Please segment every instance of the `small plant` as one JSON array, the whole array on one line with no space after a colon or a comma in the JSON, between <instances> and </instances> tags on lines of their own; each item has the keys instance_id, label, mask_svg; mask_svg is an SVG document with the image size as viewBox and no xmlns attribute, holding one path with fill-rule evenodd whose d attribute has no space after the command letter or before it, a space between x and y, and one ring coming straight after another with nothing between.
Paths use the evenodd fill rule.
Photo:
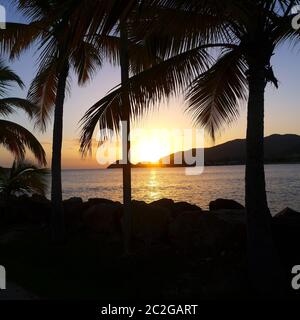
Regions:
<instances>
[{"instance_id":1,"label":"small plant","mask_svg":"<svg viewBox=\"0 0 300 320\"><path fill-rule=\"evenodd\" d=\"M23 161L19 162L15 161L10 169L0 168L0 193L5 197L24 195L30 195L34 194L45 195L48 187L48 177L49 171L44 168L39 168L29 162Z\"/></svg>"}]
</instances>

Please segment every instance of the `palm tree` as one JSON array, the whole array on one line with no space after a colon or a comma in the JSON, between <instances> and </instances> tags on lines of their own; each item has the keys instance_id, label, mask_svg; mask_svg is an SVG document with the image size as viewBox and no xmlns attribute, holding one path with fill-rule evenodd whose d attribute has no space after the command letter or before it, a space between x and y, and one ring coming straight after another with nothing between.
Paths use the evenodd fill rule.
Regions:
<instances>
[{"instance_id":1,"label":"palm tree","mask_svg":"<svg viewBox=\"0 0 300 320\"><path fill-rule=\"evenodd\" d=\"M126 145L123 145L123 154L122 158L123 162L123 193L124 215L124 246L125 254L129 254L130 250L131 228L131 215L132 209L131 202L132 198L131 191L131 174L130 149L131 148L129 136L130 136L131 120L131 101L128 92L124 91L122 96L121 117L122 122L126 124L126 128L123 128L123 143L126 138ZM128 19L121 18L119 22L120 36L119 46L120 56L121 80L121 86L126 86L130 76L130 67L134 73L138 73L145 68L148 68L157 62L157 57L151 54L145 45L138 45L138 43L130 42L128 36L128 26L129 22ZM84 149L85 143L83 139L81 147ZM135 56L138 52L141 56ZM106 122L104 126L108 126Z\"/></svg>"},{"instance_id":2,"label":"palm tree","mask_svg":"<svg viewBox=\"0 0 300 320\"><path fill-rule=\"evenodd\" d=\"M141 41L152 42L156 50L162 53L163 62L130 78L125 86L120 86L111 92L86 113L84 120L91 125L96 120L105 117L107 113L113 113L115 118L119 118L117 105L121 104L124 89L129 95L131 103L131 113L137 116L148 110L149 102L157 102L163 97L169 97L171 93L178 93L180 89L188 88L186 99L189 105L188 110L192 112L196 123L208 129L212 136L226 124L230 123L236 119L243 101L248 103L246 179L246 199L248 247L252 285L260 293L276 294L281 282L279 261L272 242L270 219L265 187L264 160L264 95L266 84L273 83L277 88L278 82L272 70L271 58L277 47L285 41L299 41L299 32L292 29L291 22L294 16L291 12L292 7L300 2L275 0L265 1L236 0L212 1L161 0L156 2L156 6L151 8L155 13L155 19L147 19L150 23L141 26L142 33L136 35ZM214 63L208 63L208 68L203 70L208 55L207 48L219 48L219 52L213 51ZM85 138L88 130L93 130L92 125L84 127ZM147 17L148 8L143 14Z\"/></svg>"},{"instance_id":3,"label":"palm tree","mask_svg":"<svg viewBox=\"0 0 300 320\"><path fill-rule=\"evenodd\" d=\"M123 153L122 157L123 183L124 224L124 250L127 255L130 250L131 226L131 164L129 159L130 145L130 140L128 139L130 132L132 114L131 111L131 102L128 94L125 89L120 100L115 103L116 112L108 112L100 108L100 114L89 121L91 117L87 116L82 119L83 133L81 139L81 145L80 150L84 156L91 150L93 133L99 120L100 129L111 129L114 132L119 133L121 122L127 126L122 130L123 135L122 138L126 139L126 143L122 145ZM113 51L108 56L114 63L120 65L121 73L121 86L126 87L130 74L130 70L134 74L138 74L142 71L149 68L158 62L158 57L154 54L142 43L129 40L128 32L134 20L134 16L132 13L129 17L120 15L119 22L112 19L107 22L113 30L112 35L105 37L113 37L119 53L119 57L115 57ZM89 115L99 108L98 102L90 110ZM102 140L106 140L107 137L104 135ZM118 6L114 9L118 12ZM109 56L113 54L113 59ZM102 132L107 132L107 130L103 130Z\"/></svg>"},{"instance_id":4,"label":"palm tree","mask_svg":"<svg viewBox=\"0 0 300 320\"><path fill-rule=\"evenodd\" d=\"M15 1L20 9L32 22L25 24L7 23L5 32L0 32L1 45L0 49L5 52L9 52L12 58L18 57L20 53L34 43L38 46L40 68L30 88L28 96L29 100L40 106L40 113L39 122L44 130L54 105L54 116L52 162L52 182L51 193L53 217L53 238L62 240L64 232L63 223L62 191L61 174L61 156L63 121L63 107L71 69L78 75L79 85L87 82L98 66L102 65L102 59L107 58L113 63L117 63L119 57L117 39L109 34L114 25L113 12L117 11L119 3L112 1L99 1L86 0L82 1L72 0L47 2L38 0L21 0Z\"/></svg>"},{"instance_id":5,"label":"palm tree","mask_svg":"<svg viewBox=\"0 0 300 320\"><path fill-rule=\"evenodd\" d=\"M118 23L113 19L109 20L110 26L116 23L116 30L119 31L120 37L118 45L120 53L121 81L119 95L113 92L114 98L110 99L109 95L95 104L85 115L81 121L83 129L81 139L81 145L80 150L84 156L91 150L93 134L97 124L99 121L100 129L111 129L115 132L119 132L121 122L126 124L126 130L122 131L126 140L126 145L123 145L123 164L122 168L123 172L123 192L124 214L124 244L125 254L128 254L130 250L131 226L131 164L129 160L130 140L126 138L129 137L132 118L138 118L138 115L146 109L150 110L154 106L147 99L146 91L134 97L128 95L127 87L129 82L129 69L139 80L139 74L157 64L162 59L155 51L142 41L135 40L131 31L135 26L136 11L132 1L130 4L123 3L123 9L116 5L116 12L120 11L120 18ZM186 57L183 63L179 63L178 68L184 70L186 74L195 72L194 67ZM170 60L163 69L156 68L151 71L157 75L152 79L154 82L156 76L164 77L165 73L176 60ZM203 49L195 58L200 63L197 67L203 71L206 64L204 57L209 58ZM157 92L154 84L153 88L161 98L164 94L169 95L173 90L169 88L162 94ZM129 6L132 10L130 16L122 15L122 10L130 13ZM138 86L142 87L144 84L141 78L138 82ZM176 77L176 72L173 70L169 76ZM138 103L134 102L138 98ZM148 76L145 80L148 82ZM175 90L176 85L172 88ZM150 95L155 94L153 91Z\"/></svg>"},{"instance_id":6,"label":"palm tree","mask_svg":"<svg viewBox=\"0 0 300 320\"><path fill-rule=\"evenodd\" d=\"M125 254L128 254L130 250L131 226L131 164L129 159L130 145L130 139L128 139L130 132L130 102L128 94L124 93L123 99L124 103L123 107L124 111L122 120L126 123L125 137L122 138L126 140L126 149L123 144L123 159L125 162L123 165L123 193L124 215L124 244ZM127 27L125 21L120 21L120 55L121 77L121 81L122 85L125 85L129 78L129 64L128 41Z\"/></svg>"},{"instance_id":7,"label":"palm tree","mask_svg":"<svg viewBox=\"0 0 300 320\"><path fill-rule=\"evenodd\" d=\"M18 124L4 119L0 119L0 144L7 149L14 155L16 159L21 160L25 157L26 148L32 151L33 154L40 164L45 165L46 163L46 156L43 148L37 139L26 129ZM18 84L22 89L24 85L20 78L9 68L5 66L3 61L0 61L0 116L7 116L13 113L18 109L25 111L30 118L37 116L38 111L38 107L30 102L29 100L13 97L7 98L3 97L7 94L7 89L14 83Z\"/></svg>"},{"instance_id":8,"label":"palm tree","mask_svg":"<svg viewBox=\"0 0 300 320\"><path fill-rule=\"evenodd\" d=\"M6 169L0 168L0 194L2 194L7 198L13 195L28 194L38 194L44 196L47 190L48 180L48 170L39 168L31 163L23 161L20 162L14 161L11 169Z\"/></svg>"},{"instance_id":9,"label":"palm tree","mask_svg":"<svg viewBox=\"0 0 300 320\"><path fill-rule=\"evenodd\" d=\"M8 25L8 33L3 38L5 44L12 41L11 50L11 57L17 56L34 42L38 45L39 57L39 70L31 85L28 95L29 100L40 107L38 122L44 130L51 115L51 112L54 108L53 140L52 151L52 163L51 167L52 173L51 195L52 205L52 236L54 241L61 242L64 238L64 230L62 196L61 161L61 156L63 132L63 110L66 94L69 90L68 79L73 68L78 77L78 81L80 85L84 84L91 78L97 67L103 64L99 52L101 39L97 38L92 44L87 39L87 33L91 22L85 16L87 28L83 28L83 24L80 20L80 9L86 8L77 1L56 1L46 2L37 0L35 1L19 1L18 8L33 21L22 30L22 25ZM91 1L87 2L92 5Z\"/></svg>"}]
</instances>

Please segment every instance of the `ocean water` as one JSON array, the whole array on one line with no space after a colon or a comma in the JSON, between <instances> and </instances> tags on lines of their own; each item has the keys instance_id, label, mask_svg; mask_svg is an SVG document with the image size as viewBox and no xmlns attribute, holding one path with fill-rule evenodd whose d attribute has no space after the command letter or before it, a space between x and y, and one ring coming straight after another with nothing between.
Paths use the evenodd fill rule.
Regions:
<instances>
[{"instance_id":1,"label":"ocean water","mask_svg":"<svg viewBox=\"0 0 300 320\"><path fill-rule=\"evenodd\" d=\"M217 166L215 167L206 167L203 174L198 176L186 176L184 168L161 168L150 169L138 168L132 170L132 193L134 199L149 202L166 197L174 199L176 201L185 201L199 205L202 209L207 209L209 202L218 198L230 198L244 204L244 184L245 166ZM64 199L72 197L82 197L85 201L89 198L97 197L106 198L122 202L122 173L121 169L111 169L107 170L63 170L63 195ZM269 205L273 215L288 206L296 210L300 211L300 164L289 164L285 165L266 165L267 192Z\"/></svg>"}]
</instances>

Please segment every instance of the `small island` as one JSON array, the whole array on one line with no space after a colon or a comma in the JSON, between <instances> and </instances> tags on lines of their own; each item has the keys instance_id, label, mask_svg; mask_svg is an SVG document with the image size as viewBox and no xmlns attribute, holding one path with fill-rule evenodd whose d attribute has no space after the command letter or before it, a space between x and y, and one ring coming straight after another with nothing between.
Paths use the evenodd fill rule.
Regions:
<instances>
[{"instance_id":1,"label":"small island","mask_svg":"<svg viewBox=\"0 0 300 320\"><path fill-rule=\"evenodd\" d=\"M283 135L277 134L265 137L265 164L300 163L300 135L288 134ZM204 166L232 165L245 165L246 161L246 139L237 139L209 148L204 148ZM188 167L193 167L196 165L190 165L185 162L184 151L174 153L160 159L156 162L140 162L136 164L132 164L132 168L165 168ZM119 160L108 166L108 169L123 168ZM197 151L203 151L200 149L194 149L186 151L195 156ZM182 163L178 164L178 159L183 159Z\"/></svg>"}]
</instances>

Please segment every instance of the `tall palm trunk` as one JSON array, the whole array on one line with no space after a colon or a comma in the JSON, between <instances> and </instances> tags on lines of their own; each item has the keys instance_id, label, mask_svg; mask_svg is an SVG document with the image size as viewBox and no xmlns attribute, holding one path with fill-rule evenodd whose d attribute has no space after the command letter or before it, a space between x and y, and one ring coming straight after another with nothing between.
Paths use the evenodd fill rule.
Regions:
<instances>
[{"instance_id":1,"label":"tall palm trunk","mask_svg":"<svg viewBox=\"0 0 300 320\"><path fill-rule=\"evenodd\" d=\"M130 250L131 226L131 165L129 157L130 147L130 141L129 137L130 129L130 102L128 94L123 94L122 101L123 99L123 112L122 121L126 123L126 127L123 131L123 161L125 161L125 164L123 164L123 192L124 214L123 228L124 232L124 246L125 254L128 254ZM121 73L121 81L122 85L127 83L129 79L129 66L128 43L128 36L125 23L121 21L121 29L120 33L121 39L120 55Z\"/></svg>"},{"instance_id":2,"label":"tall palm trunk","mask_svg":"<svg viewBox=\"0 0 300 320\"><path fill-rule=\"evenodd\" d=\"M247 222L248 245L249 267L251 281L253 288L262 295L278 294L279 288L282 289L282 276L278 256L274 247L272 238L271 221L271 217L267 202L265 178L264 165L264 98L266 83L266 71L265 64L257 59L250 64L249 71L249 89L248 112L247 143L246 178L246 200Z\"/></svg>"},{"instance_id":3,"label":"tall palm trunk","mask_svg":"<svg viewBox=\"0 0 300 320\"><path fill-rule=\"evenodd\" d=\"M62 189L61 166L61 153L62 149L63 129L63 109L65 97L66 84L69 70L69 66L66 64L62 69L59 75L56 97L55 105L54 118L53 137L52 156L52 181L51 190L52 212L52 240L55 242L60 242L64 241L64 219L62 197Z\"/></svg>"}]
</instances>

